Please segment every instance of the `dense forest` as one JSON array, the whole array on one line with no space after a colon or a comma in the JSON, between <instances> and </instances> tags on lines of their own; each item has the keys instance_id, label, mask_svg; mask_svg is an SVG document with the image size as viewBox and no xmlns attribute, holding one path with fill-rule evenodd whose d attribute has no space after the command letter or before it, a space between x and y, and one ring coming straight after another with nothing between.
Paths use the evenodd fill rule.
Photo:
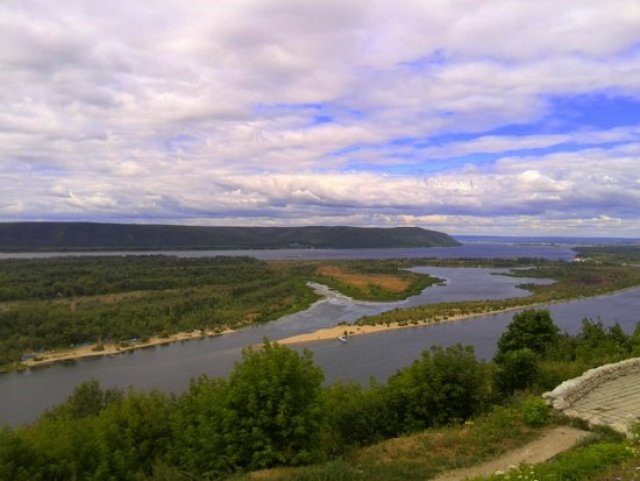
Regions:
<instances>
[{"instance_id":1,"label":"dense forest","mask_svg":"<svg viewBox=\"0 0 640 481\"><path fill-rule=\"evenodd\" d=\"M0 252L50 251L151 250L210 249L266 249L289 248L373 248L459 246L458 242L446 234L416 227L380 228L364 228L344 226L274 227L222 227L83 223L65 222L24 222L20 223L0 223Z\"/></svg>"},{"instance_id":2,"label":"dense forest","mask_svg":"<svg viewBox=\"0 0 640 481\"><path fill-rule=\"evenodd\" d=\"M616 245L594 246L583 246L574 248L579 259L587 259L598 262L611 263L611 262L640 264L640 244L635 244L631 245Z\"/></svg>"},{"instance_id":3,"label":"dense forest","mask_svg":"<svg viewBox=\"0 0 640 481\"><path fill-rule=\"evenodd\" d=\"M46 351L89 345L100 351L105 343L126 348L155 336L167 338L178 333L206 332L211 333L268 321L305 308L319 298L306 283L312 281L324 284L356 299L382 301L404 299L439 281L432 277L411 272L407 268L418 265L481 266L514 267L510 275L554 279L555 283L548 285L521 285L532 292L532 296L508 299L433 304L406 309L397 309L358 320L357 324L426 324L464 316L553 301L600 294L640 284L640 268L620 262L570 262L526 259L494 260L469 259L464 260L410 259L331 261L291 261L267 262L247 257L184 258L158 255L63 257L36 259L0 259L0 369L10 369L18 366L24 355L37 361L46 360Z\"/></svg>"},{"instance_id":4,"label":"dense forest","mask_svg":"<svg viewBox=\"0 0 640 481\"><path fill-rule=\"evenodd\" d=\"M516 315L499 340L497 354L491 362L477 361L472 348L458 345L428 349L412 365L400 370L386 382L363 387L352 383L337 383L323 387L323 372L315 365L309 352L300 353L266 341L260 350L246 349L228 379L194 378L183 395L103 389L95 381L81 384L66 402L50 410L30 426L0 430L0 479L19 481L88 479L95 480L218 480L238 472L272 467L327 462L330 469L336 469L334 461L356 447L369 445L391 437L446 425L459 425L507 404L521 392L540 393L592 366L640 354L640 325L633 334L626 334L616 325L607 329L600 323L584 319L582 331L574 337L559 332L547 311L528 310ZM344 467L338 478L319 467L319 475L294 479L341 479L345 481L384 479L372 464L353 471ZM532 398L521 406L516 416L530 426L544 424L549 414L541 400ZM515 426L513 415L501 417L502 430Z\"/></svg>"},{"instance_id":5,"label":"dense forest","mask_svg":"<svg viewBox=\"0 0 640 481\"><path fill-rule=\"evenodd\" d=\"M438 279L401 270L394 261L288 262L266 262L247 257L182 258L171 256L153 256L67 257L43 259L9 259L0 261L0 366L10 367L20 360L25 353L33 353L37 358L45 351L87 344L121 343L123 348L131 344L131 338L141 342L152 336L162 336L199 330L218 331L269 321L290 312L304 309L319 297L305 283L315 280L341 290L356 298L378 300L398 299L416 293Z\"/></svg>"}]
</instances>

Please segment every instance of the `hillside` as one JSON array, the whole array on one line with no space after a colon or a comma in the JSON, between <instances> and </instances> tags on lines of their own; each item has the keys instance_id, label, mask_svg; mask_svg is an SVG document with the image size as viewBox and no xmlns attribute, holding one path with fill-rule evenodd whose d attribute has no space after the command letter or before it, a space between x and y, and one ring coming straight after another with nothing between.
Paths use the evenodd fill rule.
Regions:
<instances>
[{"instance_id":1,"label":"hillside","mask_svg":"<svg viewBox=\"0 0 640 481\"><path fill-rule=\"evenodd\" d=\"M0 223L0 251L9 252L44 251L69 251L195 249L271 249L296 247L301 248L371 248L457 246L458 242L446 234L415 227L383 228L364 228L343 226L277 227L218 227L163 225L145 225L57 222L21 222L17 223Z\"/></svg>"}]
</instances>

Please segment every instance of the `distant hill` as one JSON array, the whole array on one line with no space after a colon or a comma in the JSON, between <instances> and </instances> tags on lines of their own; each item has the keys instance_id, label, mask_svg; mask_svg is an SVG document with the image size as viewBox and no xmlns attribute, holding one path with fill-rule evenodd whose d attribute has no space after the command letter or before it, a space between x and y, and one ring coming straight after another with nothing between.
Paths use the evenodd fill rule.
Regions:
<instances>
[{"instance_id":1,"label":"distant hill","mask_svg":"<svg viewBox=\"0 0 640 481\"><path fill-rule=\"evenodd\" d=\"M277 227L211 227L164 225L143 225L64 222L20 222L16 223L0 223L0 251L9 252L44 251L67 251L150 250L213 249L262 249L293 248L368 248L458 246L458 242L446 234L415 227L381 228L364 228L343 226Z\"/></svg>"}]
</instances>

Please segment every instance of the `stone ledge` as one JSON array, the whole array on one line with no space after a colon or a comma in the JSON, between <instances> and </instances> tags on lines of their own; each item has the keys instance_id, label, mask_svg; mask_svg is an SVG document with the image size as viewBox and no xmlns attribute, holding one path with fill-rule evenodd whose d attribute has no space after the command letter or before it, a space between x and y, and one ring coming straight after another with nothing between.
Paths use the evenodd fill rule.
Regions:
<instances>
[{"instance_id":1,"label":"stone ledge","mask_svg":"<svg viewBox=\"0 0 640 481\"><path fill-rule=\"evenodd\" d=\"M555 409L563 412L571 417L577 417L586 421L591 425L599 425L606 424L596 416L576 411L572 407L574 403L585 396L605 382L624 376L631 374L640 373L640 358L632 358L616 363L604 365L587 371L580 376L563 382L552 391L544 393L543 397L547 403ZM628 425L624 426L620 423L616 423L610 426L614 429L625 434L629 435L628 429Z\"/></svg>"}]
</instances>

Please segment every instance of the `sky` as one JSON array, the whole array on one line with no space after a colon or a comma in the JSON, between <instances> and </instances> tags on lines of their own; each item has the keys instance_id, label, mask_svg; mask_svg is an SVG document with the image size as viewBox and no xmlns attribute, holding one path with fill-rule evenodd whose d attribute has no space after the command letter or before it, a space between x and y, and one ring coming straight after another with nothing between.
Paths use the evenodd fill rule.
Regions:
<instances>
[{"instance_id":1,"label":"sky","mask_svg":"<svg viewBox=\"0 0 640 481\"><path fill-rule=\"evenodd\" d=\"M197 225L303 225L418 226L454 234L640 237L640 0L211 0L0 0L0 221L82 221Z\"/></svg>"}]
</instances>

